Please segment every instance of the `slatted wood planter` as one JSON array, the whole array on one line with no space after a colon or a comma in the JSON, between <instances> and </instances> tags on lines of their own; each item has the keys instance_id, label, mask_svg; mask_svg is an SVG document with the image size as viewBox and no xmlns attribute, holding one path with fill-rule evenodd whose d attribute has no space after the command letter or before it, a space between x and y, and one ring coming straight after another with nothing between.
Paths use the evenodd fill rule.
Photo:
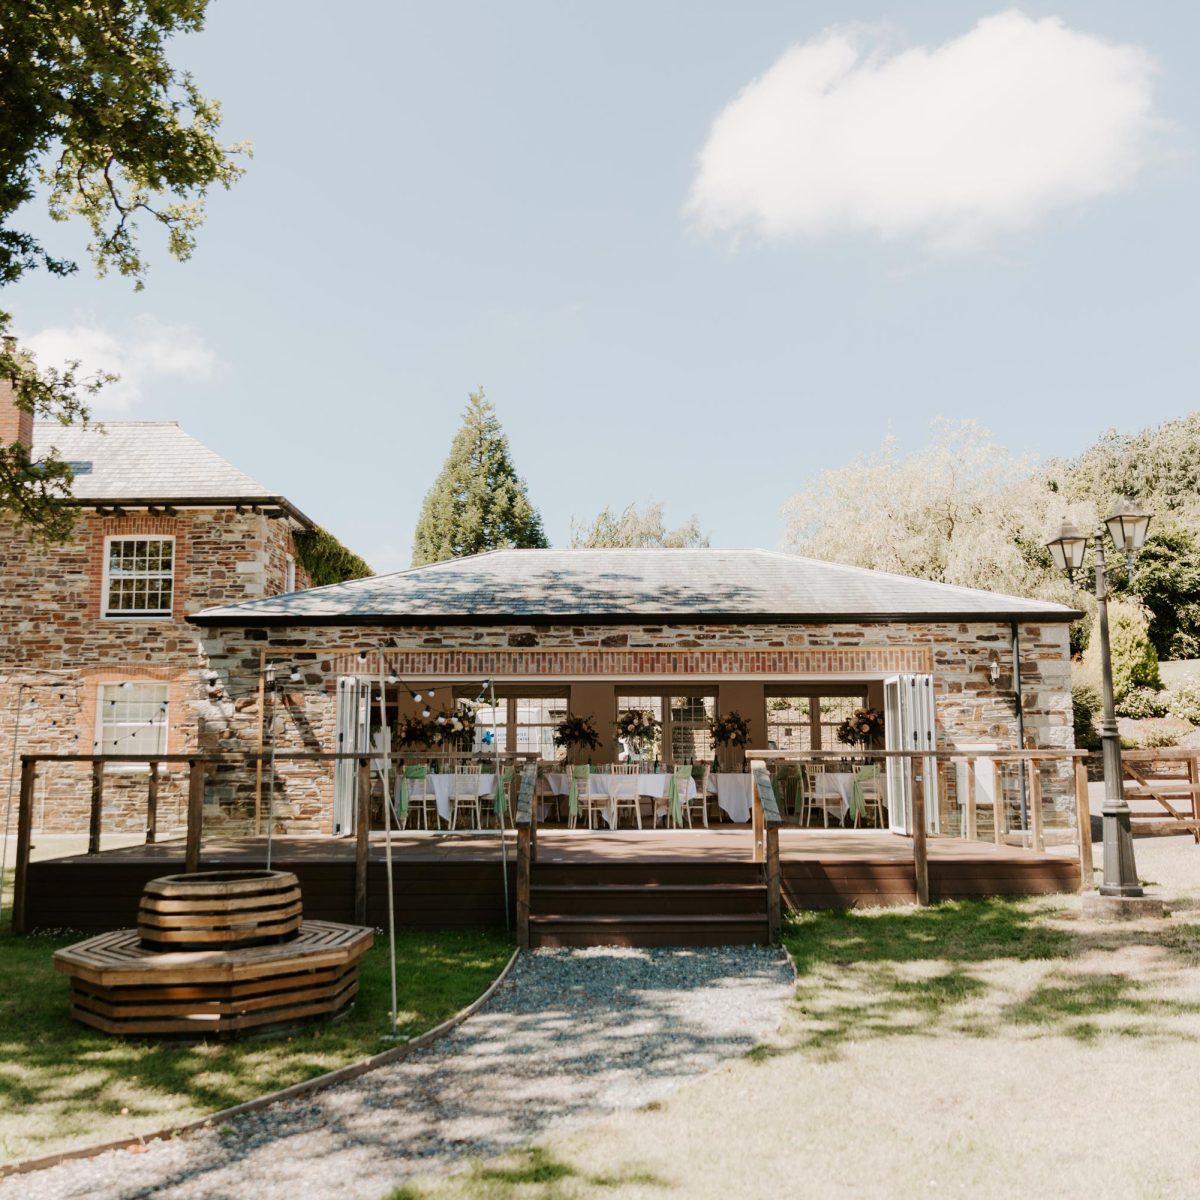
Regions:
<instances>
[{"instance_id":1,"label":"slatted wood planter","mask_svg":"<svg viewBox=\"0 0 1200 1200\"><path fill-rule=\"evenodd\" d=\"M333 1019L349 1010L358 989L358 963L375 937L369 928L301 918L301 896L295 875L282 871L229 871L166 877L149 882L142 897L138 928L113 931L56 952L53 965L71 979L71 1016L84 1024L115 1035L232 1036L319 1019Z\"/></svg>"},{"instance_id":2,"label":"slatted wood planter","mask_svg":"<svg viewBox=\"0 0 1200 1200\"><path fill-rule=\"evenodd\" d=\"M143 890L138 916L139 936L148 947L159 949L232 949L288 940L296 934L302 924L302 900L298 879L291 872L265 871L213 871L169 876L151 880Z\"/></svg>"}]
</instances>

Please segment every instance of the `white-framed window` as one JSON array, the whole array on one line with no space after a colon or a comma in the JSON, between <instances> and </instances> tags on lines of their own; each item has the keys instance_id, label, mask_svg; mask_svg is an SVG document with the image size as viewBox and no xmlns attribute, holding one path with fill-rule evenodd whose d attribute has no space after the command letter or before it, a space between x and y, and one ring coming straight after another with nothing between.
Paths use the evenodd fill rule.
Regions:
<instances>
[{"instance_id":1,"label":"white-framed window","mask_svg":"<svg viewBox=\"0 0 1200 1200\"><path fill-rule=\"evenodd\" d=\"M475 752L492 752L497 748L502 752L513 751L553 759L561 755L561 750L554 746L555 727L568 715L569 701L565 690L560 696L511 695L497 697L495 711L488 700L474 707L476 725L474 747ZM468 699L466 693L460 693L459 699Z\"/></svg>"},{"instance_id":2,"label":"white-framed window","mask_svg":"<svg viewBox=\"0 0 1200 1200\"><path fill-rule=\"evenodd\" d=\"M103 612L106 617L145 616L170 616L173 602L174 560L174 537L110 537L106 539L103 590Z\"/></svg>"},{"instance_id":3,"label":"white-framed window","mask_svg":"<svg viewBox=\"0 0 1200 1200\"><path fill-rule=\"evenodd\" d=\"M856 709L865 705L867 694L865 686L814 686L790 688L768 688L766 698L767 734L769 748L793 751L822 750L837 750L843 747L836 737L838 728Z\"/></svg>"},{"instance_id":4,"label":"white-framed window","mask_svg":"<svg viewBox=\"0 0 1200 1200\"><path fill-rule=\"evenodd\" d=\"M285 579L284 592L289 594L296 591L296 561L294 556L290 553L286 555L285 566Z\"/></svg>"},{"instance_id":5,"label":"white-framed window","mask_svg":"<svg viewBox=\"0 0 1200 1200\"><path fill-rule=\"evenodd\" d=\"M124 681L102 685L98 688L94 752L101 754L144 755L163 754L167 752L168 685L164 683ZM145 764L116 764L123 769L145 769Z\"/></svg>"},{"instance_id":6,"label":"white-framed window","mask_svg":"<svg viewBox=\"0 0 1200 1200\"><path fill-rule=\"evenodd\" d=\"M716 712L716 693L711 691L698 691L693 693L632 691L617 693L617 714L633 709L648 710L663 723L653 751L655 759L664 756L670 765L710 762L715 752L710 727Z\"/></svg>"}]
</instances>

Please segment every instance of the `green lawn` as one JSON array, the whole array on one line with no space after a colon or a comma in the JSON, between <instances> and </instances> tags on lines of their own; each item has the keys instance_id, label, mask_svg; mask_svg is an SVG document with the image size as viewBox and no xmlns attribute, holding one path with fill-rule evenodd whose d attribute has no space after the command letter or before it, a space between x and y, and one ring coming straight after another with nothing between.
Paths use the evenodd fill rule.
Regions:
<instances>
[{"instance_id":1,"label":"green lawn","mask_svg":"<svg viewBox=\"0 0 1200 1200\"><path fill-rule=\"evenodd\" d=\"M51 968L52 951L79 939L74 936L17 938L8 933L6 913L0 937L0 1161L31 1157L73 1145L118 1138L193 1119L354 1062L397 1044L384 1039L389 1005L388 954L382 934L362 961L360 994L351 1016L334 1024L314 1026L286 1037L229 1043L122 1041L88 1030L68 1019L68 981ZM398 935L398 989L399 1033L409 1037L434 1026L476 998L493 980L512 952L511 938L501 930L434 933L406 931Z\"/></svg>"}]
</instances>

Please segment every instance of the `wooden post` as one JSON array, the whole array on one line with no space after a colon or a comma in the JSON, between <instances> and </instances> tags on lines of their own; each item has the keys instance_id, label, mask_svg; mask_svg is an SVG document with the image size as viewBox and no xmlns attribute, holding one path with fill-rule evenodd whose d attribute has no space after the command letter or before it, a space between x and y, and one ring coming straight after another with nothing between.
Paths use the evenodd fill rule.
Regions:
<instances>
[{"instance_id":1,"label":"wooden post","mask_svg":"<svg viewBox=\"0 0 1200 1200\"><path fill-rule=\"evenodd\" d=\"M147 796L147 815L145 840L147 845L156 843L157 828L159 774L159 764L152 761L149 765Z\"/></svg>"},{"instance_id":2,"label":"wooden post","mask_svg":"<svg viewBox=\"0 0 1200 1200\"><path fill-rule=\"evenodd\" d=\"M21 767L13 899L12 928L15 934L26 934L26 904L27 876L30 853L33 816L33 805L37 768L36 760L23 758Z\"/></svg>"},{"instance_id":3,"label":"wooden post","mask_svg":"<svg viewBox=\"0 0 1200 1200\"><path fill-rule=\"evenodd\" d=\"M915 885L918 905L927 906L930 902L927 845L925 776L930 767L928 761L922 761L920 776L917 771L918 760L910 757L909 762L912 775L913 819L912 829Z\"/></svg>"},{"instance_id":4,"label":"wooden post","mask_svg":"<svg viewBox=\"0 0 1200 1200\"><path fill-rule=\"evenodd\" d=\"M1091 890L1094 884L1093 852L1087 769L1085 761L1077 758L1074 769L1075 779L1077 832L1080 868L1080 880L1081 890Z\"/></svg>"},{"instance_id":5,"label":"wooden post","mask_svg":"<svg viewBox=\"0 0 1200 1200\"><path fill-rule=\"evenodd\" d=\"M203 816L203 808L206 764L202 761L193 760L189 764L188 799L185 853L185 873L193 873L199 870Z\"/></svg>"},{"instance_id":6,"label":"wooden post","mask_svg":"<svg viewBox=\"0 0 1200 1200\"><path fill-rule=\"evenodd\" d=\"M516 918L517 944L519 949L525 950L529 949L530 943L531 872L531 826L519 825L517 831Z\"/></svg>"},{"instance_id":7,"label":"wooden post","mask_svg":"<svg viewBox=\"0 0 1200 1200\"><path fill-rule=\"evenodd\" d=\"M976 775L978 760L973 758L967 761L967 779L966 812L965 816L966 824L965 837L973 842L978 836L977 807L977 779Z\"/></svg>"},{"instance_id":8,"label":"wooden post","mask_svg":"<svg viewBox=\"0 0 1200 1200\"><path fill-rule=\"evenodd\" d=\"M778 945L781 939L782 912L781 907L781 878L779 848L779 833L777 824L768 824L765 829L765 877L767 892L767 908L769 941L771 945Z\"/></svg>"},{"instance_id":9,"label":"wooden post","mask_svg":"<svg viewBox=\"0 0 1200 1200\"><path fill-rule=\"evenodd\" d=\"M370 814L370 759L365 757L359 760L357 781L355 882L354 903L354 921L360 925L365 925L367 917Z\"/></svg>"},{"instance_id":10,"label":"wooden post","mask_svg":"<svg viewBox=\"0 0 1200 1200\"><path fill-rule=\"evenodd\" d=\"M1029 764L1029 795L1030 823L1034 850L1040 852L1045 851L1042 804L1042 785L1039 759L1030 759Z\"/></svg>"},{"instance_id":11,"label":"wooden post","mask_svg":"<svg viewBox=\"0 0 1200 1200\"><path fill-rule=\"evenodd\" d=\"M1193 818L1196 823L1193 827L1192 831L1195 842L1200 843L1200 754L1194 754L1188 757L1186 764L1186 772L1190 790Z\"/></svg>"},{"instance_id":12,"label":"wooden post","mask_svg":"<svg viewBox=\"0 0 1200 1200\"><path fill-rule=\"evenodd\" d=\"M758 792L757 783L752 770L751 774L752 786L752 826L753 848L753 862L764 862L764 847L763 842L764 824L762 807Z\"/></svg>"},{"instance_id":13,"label":"wooden post","mask_svg":"<svg viewBox=\"0 0 1200 1200\"><path fill-rule=\"evenodd\" d=\"M1005 844L1006 826L1006 810L1004 794L1004 783L1003 764L998 760L992 759L993 781L994 842L999 847Z\"/></svg>"},{"instance_id":14,"label":"wooden post","mask_svg":"<svg viewBox=\"0 0 1200 1200\"><path fill-rule=\"evenodd\" d=\"M258 757L256 762L255 805L254 815L256 836L261 836L261 808L265 720L265 660L266 652L264 647L259 653L258 685L257 691L258 731Z\"/></svg>"},{"instance_id":15,"label":"wooden post","mask_svg":"<svg viewBox=\"0 0 1200 1200\"><path fill-rule=\"evenodd\" d=\"M89 821L88 854L99 854L100 848L104 779L104 762L98 760L92 762L91 797L90 816Z\"/></svg>"}]
</instances>

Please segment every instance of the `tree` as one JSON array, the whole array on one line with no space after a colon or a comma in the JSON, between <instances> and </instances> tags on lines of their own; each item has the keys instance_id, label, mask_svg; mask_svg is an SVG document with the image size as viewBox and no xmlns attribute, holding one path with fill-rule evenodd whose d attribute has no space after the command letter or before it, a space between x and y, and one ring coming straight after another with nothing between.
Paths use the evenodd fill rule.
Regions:
<instances>
[{"instance_id":1,"label":"tree","mask_svg":"<svg viewBox=\"0 0 1200 1200\"><path fill-rule=\"evenodd\" d=\"M648 548L655 547L674 548L707 547L710 539L701 532L698 515L692 514L685 523L675 530L667 530L664 521L664 505L661 501L648 503L643 513L632 503L620 513L615 515L607 506L589 526L577 525L573 518L571 525L571 548Z\"/></svg>"},{"instance_id":2,"label":"tree","mask_svg":"<svg viewBox=\"0 0 1200 1200\"><path fill-rule=\"evenodd\" d=\"M1200 546L1190 532L1168 527L1151 533L1136 560L1132 579L1117 567L1112 575L1113 589L1117 594L1139 600L1150 613L1148 635L1160 660L1200 658Z\"/></svg>"},{"instance_id":3,"label":"tree","mask_svg":"<svg viewBox=\"0 0 1200 1200\"><path fill-rule=\"evenodd\" d=\"M453 440L448 458L424 501L414 536L413 567L499 548L548 548L548 544L539 514L529 501L525 484L516 471L511 458L508 441L482 388L470 395L461 426Z\"/></svg>"},{"instance_id":4,"label":"tree","mask_svg":"<svg viewBox=\"0 0 1200 1200\"><path fill-rule=\"evenodd\" d=\"M210 186L230 187L242 171L231 156L249 151L246 145L224 147L217 138L220 105L201 94L189 73L176 70L166 58L166 43L174 34L201 30L208 0L23 0L5 5L0 56L0 285L12 284L35 267L66 276L78 265L47 250L34 235L15 226L21 210L44 190L50 216L57 222L80 216L91 230L88 251L100 275L113 268L142 288L147 267L138 244L138 219L147 217L165 230L168 252L181 261L191 256ZM32 463L20 446L0 446L0 507L45 536L62 538L70 531L70 470L55 458ZM0 374L14 381L16 404L25 411L67 424L88 419L88 398L113 377L79 378L77 362L62 370L39 370L31 357L6 344L0 358ZM0 335L11 329L11 314L0 311Z\"/></svg>"},{"instance_id":5,"label":"tree","mask_svg":"<svg viewBox=\"0 0 1200 1200\"><path fill-rule=\"evenodd\" d=\"M910 455L901 455L893 438L886 438L879 451L861 456L849 466L824 471L807 491L788 502L785 539L791 549L810 556L947 583L1069 602L1070 586L1055 574L1045 543L1053 494L1034 473L1033 464L1015 458L972 420L956 424L935 422L933 441Z\"/></svg>"}]
</instances>

